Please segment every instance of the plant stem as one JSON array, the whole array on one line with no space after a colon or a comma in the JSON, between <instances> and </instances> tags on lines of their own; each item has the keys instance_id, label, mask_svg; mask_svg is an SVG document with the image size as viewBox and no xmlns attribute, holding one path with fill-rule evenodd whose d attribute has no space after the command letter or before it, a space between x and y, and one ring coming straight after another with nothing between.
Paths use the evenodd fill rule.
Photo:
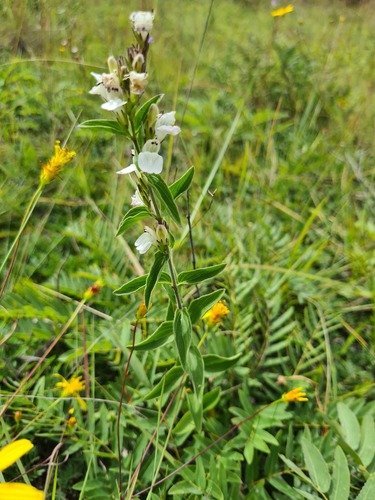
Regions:
<instances>
[{"instance_id":1,"label":"plant stem","mask_svg":"<svg viewBox=\"0 0 375 500\"><path fill-rule=\"evenodd\" d=\"M22 220L21 225L18 232L3 261L0 267L0 274L5 266L10 256L18 243L21 236L30 218L41 195L44 186L41 182L31 199ZM1 288L2 292L4 290L6 283L9 279L10 273L8 273L4 280L4 282Z\"/></svg>"},{"instance_id":2,"label":"plant stem","mask_svg":"<svg viewBox=\"0 0 375 500\"><path fill-rule=\"evenodd\" d=\"M169 248L168 255L168 264L170 272L172 283L172 288L174 292L177 304L178 309L182 310L183 307L181 298L179 293L177 280L172 258L172 254Z\"/></svg>"}]
</instances>

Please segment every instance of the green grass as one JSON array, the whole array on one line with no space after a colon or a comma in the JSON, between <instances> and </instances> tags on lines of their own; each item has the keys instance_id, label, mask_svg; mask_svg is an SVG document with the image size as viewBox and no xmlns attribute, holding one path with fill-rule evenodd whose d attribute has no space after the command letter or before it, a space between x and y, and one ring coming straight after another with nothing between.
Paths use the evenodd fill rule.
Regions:
<instances>
[{"instance_id":1,"label":"green grass","mask_svg":"<svg viewBox=\"0 0 375 500\"><path fill-rule=\"evenodd\" d=\"M158 434L141 467L134 494L152 486L210 445L238 422L294 387L303 386L309 397L308 403L274 407L247 422L175 475L139 498L282 499L292 498L335 498L335 478L350 471L350 498L356 498L364 484L372 498L375 468L374 455L365 445L375 440L374 367L375 226L373 125L375 121L374 74L374 1L352 8L341 2L295 2L295 12L277 20L270 17L269 2L239 1L214 2L199 60L198 54L209 10L209 1L169 2L158 0L146 97L164 92L163 110L177 109L177 119L183 118L182 134L167 148L166 182L170 183L194 164L196 173L190 193L195 253L198 268L225 262L228 267L216 278L201 284L201 294L225 287L224 297L231 312L221 327L208 333L202 352L228 357L242 354L234 366L206 378L203 431L194 431L185 390L171 405L164 423L159 420L173 393L165 385L157 399L145 398L175 362L173 343L152 351L133 352L120 425L123 483L126 487L155 429ZM127 18L133 10L152 7L151 2L7 1L1 5L0 56L0 252L3 258L16 235L27 206L39 182L40 165L50 157L57 138L78 154L58 179L46 187L22 238L0 306L0 389L4 405L72 316L87 287L100 277L106 285L76 320L2 417L1 444L24 436L36 445L23 461L30 482L42 490L47 483L49 499L118 498L117 412L135 316L143 295L115 296L112 291L151 268L152 256L137 254L133 243L142 231L141 222L117 238L117 228L130 203L133 186L115 171L129 164L130 146L122 137L76 128L81 121L106 116L88 92L94 83L89 71L105 72L107 55L120 55L132 41ZM88 411L83 413L77 401L61 400L54 372L69 378L76 373L89 376ZM168 299L161 285L154 292L151 309L137 334L137 342L151 335L164 319ZM175 262L178 272L193 268L188 238L180 241L185 222L173 231L177 239ZM77 425L71 430L66 426L69 407L74 406ZM20 474L17 464L3 474L8 481ZM178 200L183 222L188 209L185 195ZM333 482L327 491L324 481L326 467ZM88 367L84 368L84 337L87 343ZM15 411L22 411L21 421L14 420ZM322 461L313 454L319 448ZM212 172L212 182L203 189Z\"/></svg>"}]
</instances>

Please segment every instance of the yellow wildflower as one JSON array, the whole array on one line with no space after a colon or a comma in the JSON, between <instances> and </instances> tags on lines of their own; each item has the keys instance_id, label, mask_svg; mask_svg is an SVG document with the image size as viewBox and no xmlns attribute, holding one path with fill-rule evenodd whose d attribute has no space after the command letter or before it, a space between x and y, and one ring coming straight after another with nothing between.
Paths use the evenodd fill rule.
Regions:
<instances>
[{"instance_id":1,"label":"yellow wildflower","mask_svg":"<svg viewBox=\"0 0 375 500\"><path fill-rule=\"evenodd\" d=\"M49 183L58 176L58 174L62 171L62 167L67 163L71 161L76 154L74 151L69 152L67 148L60 148L60 141L56 141L54 149L55 153L46 164L42 165L42 172L40 178L41 184L45 185Z\"/></svg>"},{"instance_id":2,"label":"yellow wildflower","mask_svg":"<svg viewBox=\"0 0 375 500\"><path fill-rule=\"evenodd\" d=\"M136 315L137 319L141 319L145 317L147 313L148 312L144 302L142 302L138 308Z\"/></svg>"},{"instance_id":3,"label":"yellow wildflower","mask_svg":"<svg viewBox=\"0 0 375 500\"><path fill-rule=\"evenodd\" d=\"M221 320L230 313L230 311L226 306L223 301L220 301L212 307L209 311L205 313L202 319L208 320L207 321L210 326L211 325L217 324L221 324Z\"/></svg>"},{"instance_id":4,"label":"yellow wildflower","mask_svg":"<svg viewBox=\"0 0 375 500\"><path fill-rule=\"evenodd\" d=\"M282 7L278 9L271 11L272 18L273 17L280 17L285 16L285 15L294 11L294 7L291 5L287 5L286 7Z\"/></svg>"},{"instance_id":5,"label":"yellow wildflower","mask_svg":"<svg viewBox=\"0 0 375 500\"><path fill-rule=\"evenodd\" d=\"M44 493L41 491L29 485L21 483L0 483L0 500L44 500ZM10 466L25 454L33 448L33 444L28 439L20 439L9 444L0 450L0 471L2 471Z\"/></svg>"},{"instance_id":6,"label":"yellow wildflower","mask_svg":"<svg viewBox=\"0 0 375 500\"><path fill-rule=\"evenodd\" d=\"M303 402L308 401L308 398L306 397L306 393L304 392L302 387L298 387L288 392L283 394L281 400L286 403L293 402Z\"/></svg>"},{"instance_id":7,"label":"yellow wildflower","mask_svg":"<svg viewBox=\"0 0 375 500\"><path fill-rule=\"evenodd\" d=\"M79 392L85 389L85 383L82 379L82 376L76 377L72 376L68 382L63 376L59 374L55 374L55 376L62 378L61 382L56 383L56 388L62 388L61 397L67 397L72 396L76 398L78 402L82 409L82 410L86 411L87 407L85 401L80 397Z\"/></svg>"},{"instance_id":8,"label":"yellow wildflower","mask_svg":"<svg viewBox=\"0 0 375 500\"><path fill-rule=\"evenodd\" d=\"M75 426L77 422L76 417L73 416L68 419L67 424L70 429L73 429Z\"/></svg>"}]
</instances>

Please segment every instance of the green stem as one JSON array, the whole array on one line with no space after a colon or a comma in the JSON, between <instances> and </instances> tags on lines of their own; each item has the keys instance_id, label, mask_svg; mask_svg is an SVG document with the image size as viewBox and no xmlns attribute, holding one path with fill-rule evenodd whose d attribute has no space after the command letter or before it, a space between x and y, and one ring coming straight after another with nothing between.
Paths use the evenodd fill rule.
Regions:
<instances>
[{"instance_id":1,"label":"green stem","mask_svg":"<svg viewBox=\"0 0 375 500\"><path fill-rule=\"evenodd\" d=\"M32 197L22 220L20 228L16 236L5 257L0 267L0 273L1 273L5 265L17 244L31 216L41 195L44 185L40 182L39 186Z\"/></svg>"},{"instance_id":2,"label":"green stem","mask_svg":"<svg viewBox=\"0 0 375 500\"><path fill-rule=\"evenodd\" d=\"M183 307L181 298L179 293L178 286L175 269L173 263L171 251L169 249L168 254L168 264L170 272L172 283L172 288L174 292L176 299L178 309L182 310Z\"/></svg>"}]
</instances>

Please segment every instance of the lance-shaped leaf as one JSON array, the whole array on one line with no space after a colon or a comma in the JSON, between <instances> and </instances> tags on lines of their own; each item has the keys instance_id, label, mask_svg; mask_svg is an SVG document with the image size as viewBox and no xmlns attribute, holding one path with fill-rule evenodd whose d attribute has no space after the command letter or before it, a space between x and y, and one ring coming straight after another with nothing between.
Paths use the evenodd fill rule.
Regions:
<instances>
[{"instance_id":1,"label":"lance-shaped leaf","mask_svg":"<svg viewBox=\"0 0 375 500\"><path fill-rule=\"evenodd\" d=\"M158 197L174 221L178 224L180 223L180 218L178 210L173 197L167 185L159 175L153 174L148 175L148 179L151 185L155 190Z\"/></svg>"},{"instance_id":2,"label":"lance-shaped leaf","mask_svg":"<svg viewBox=\"0 0 375 500\"><path fill-rule=\"evenodd\" d=\"M187 394L187 398L189 410L192 416L197 432L200 432L202 427L203 411L202 403L202 399L198 394L194 393L190 394Z\"/></svg>"},{"instance_id":3,"label":"lance-shaped leaf","mask_svg":"<svg viewBox=\"0 0 375 500\"><path fill-rule=\"evenodd\" d=\"M205 295L193 300L189 305L188 310L192 324L192 325L196 325L200 321L204 314L216 304L220 299L224 293L224 289L221 289Z\"/></svg>"},{"instance_id":4,"label":"lance-shaped leaf","mask_svg":"<svg viewBox=\"0 0 375 500\"><path fill-rule=\"evenodd\" d=\"M200 268L190 271L181 272L178 276L178 284L196 284L216 276L218 274L226 267L226 264L220 264L204 268Z\"/></svg>"},{"instance_id":5,"label":"lance-shaped leaf","mask_svg":"<svg viewBox=\"0 0 375 500\"><path fill-rule=\"evenodd\" d=\"M173 430L173 433L178 435L181 434L186 434L192 432L194 429L194 425L192 422L192 416L190 411L187 411L181 418ZM203 413L213 409L220 401L220 388L215 388L215 389L203 395L202 405Z\"/></svg>"},{"instance_id":6,"label":"lance-shaped leaf","mask_svg":"<svg viewBox=\"0 0 375 500\"><path fill-rule=\"evenodd\" d=\"M204 381L204 364L202 356L199 350L195 345L191 345L188 355L188 374L193 384L195 394L201 399L203 397Z\"/></svg>"},{"instance_id":7,"label":"lance-shaped leaf","mask_svg":"<svg viewBox=\"0 0 375 500\"><path fill-rule=\"evenodd\" d=\"M170 341L173 334L173 321L164 321L155 331L155 332L146 339L139 343L134 346L134 350L139 351L146 351L155 349L162 346L166 344ZM131 344L126 347L131 348Z\"/></svg>"},{"instance_id":8,"label":"lance-shaped leaf","mask_svg":"<svg viewBox=\"0 0 375 500\"><path fill-rule=\"evenodd\" d=\"M365 484L359 493L355 500L373 500L375 497L375 473L372 473L368 478Z\"/></svg>"},{"instance_id":9,"label":"lance-shaped leaf","mask_svg":"<svg viewBox=\"0 0 375 500\"><path fill-rule=\"evenodd\" d=\"M314 444L304 437L302 437L302 449L306 466L308 470L311 479L314 484L319 491L325 493L328 491L331 483L331 478L329 472L328 467L320 451Z\"/></svg>"},{"instance_id":10,"label":"lance-shaped leaf","mask_svg":"<svg viewBox=\"0 0 375 500\"><path fill-rule=\"evenodd\" d=\"M235 365L241 356L241 352L231 357L223 357L218 355L212 354L208 354L203 356L204 366L206 372L212 373L216 373L225 371L229 369Z\"/></svg>"},{"instance_id":11,"label":"lance-shaped leaf","mask_svg":"<svg viewBox=\"0 0 375 500\"><path fill-rule=\"evenodd\" d=\"M164 265L168 259L168 255L160 252L156 252L154 262L148 275L146 281L145 296L144 294L145 300L145 305L147 309L149 308L151 297L152 292L158 281L162 271Z\"/></svg>"},{"instance_id":12,"label":"lance-shaped leaf","mask_svg":"<svg viewBox=\"0 0 375 500\"><path fill-rule=\"evenodd\" d=\"M340 446L336 446L333 466L332 485L332 492L329 496L330 500L348 500L350 493L350 471L349 471L347 459L345 454Z\"/></svg>"},{"instance_id":13,"label":"lance-shaped leaf","mask_svg":"<svg viewBox=\"0 0 375 500\"><path fill-rule=\"evenodd\" d=\"M188 357L192 339L192 327L189 314L186 308L176 310L173 325L174 332L176 345L180 361L183 368L187 373L189 372Z\"/></svg>"},{"instance_id":14,"label":"lance-shaped leaf","mask_svg":"<svg viewBox=\"0 0 375 500\"><path fill-rule=\"evenodd\" d=\"M190 187L195 171L194 167L191 167L182 177L169 186L170 191L174 199L176 199L182 194Z\"/></svg>"},{"instance_id":15,"label":"lance-shaped leaf","mask_svg":"<svg viewBox=\"0 0 375 500\"><path fill-rule=\"evenodd\" d=\"M155 96L154 96L144 103L137 111L134 118L134 128L136 132L137 132L142 123L147 119L147 116L150 106L155 103L156 104L160 102L164 95L165 94L160 94Z\"/></svg>"},{"instance_id":16,"label":"lance-shaped leaf","mask_svg":"<svg viewBox=\"0 0 375 500\"><path fill-rule=\"evenodd\" d=\"M145 396L145 400L149 400L158 397L162 394L167 394L177 387L180 381L180 379L184 372L183 368L180 366L174 366L166 373L158 384Z\"/></svg>"},{"instance_id":17,"label":"lance-shaped leaf","mask_svg":"<svg viewBox=\"0 0 375 500\"><path fill-rule=\"evenodd\" d=\"M78 128L83 128L93 130L98 130L126 136L130 138L131 137L128 131L124 126L113 120L99 119L91 119L93 120L88 120L80 124Z\"/></svg>"},{"instance_id":18,"label":"lance-shaped leaf","mask_svg":"<svg viewBox=\"0 0 375 500\"><path fill-rule=\"evenodd\" d=\"M145 275L135 278L126 283L114 291L114 294L119 295L127 295L139 290L146 286L146 281L149 274L145 274ZM170 284L171 282L170 276L166 272L162 272L159 277L159 281L166 284Z\"/></svg>"},{"instance_id":19,"label":"lance-shaped leaf","mask_svg":"<svg viewBox=\"0 0 375 500\"><path fill-rule=\"evenodd\" d=\"M122 220L117 231L116 236L120 235L127 230L137 222L151 215L145 206L141 206L139 207L134 207L129 210L125 215Z\"/></svg>"}]
</instances>

